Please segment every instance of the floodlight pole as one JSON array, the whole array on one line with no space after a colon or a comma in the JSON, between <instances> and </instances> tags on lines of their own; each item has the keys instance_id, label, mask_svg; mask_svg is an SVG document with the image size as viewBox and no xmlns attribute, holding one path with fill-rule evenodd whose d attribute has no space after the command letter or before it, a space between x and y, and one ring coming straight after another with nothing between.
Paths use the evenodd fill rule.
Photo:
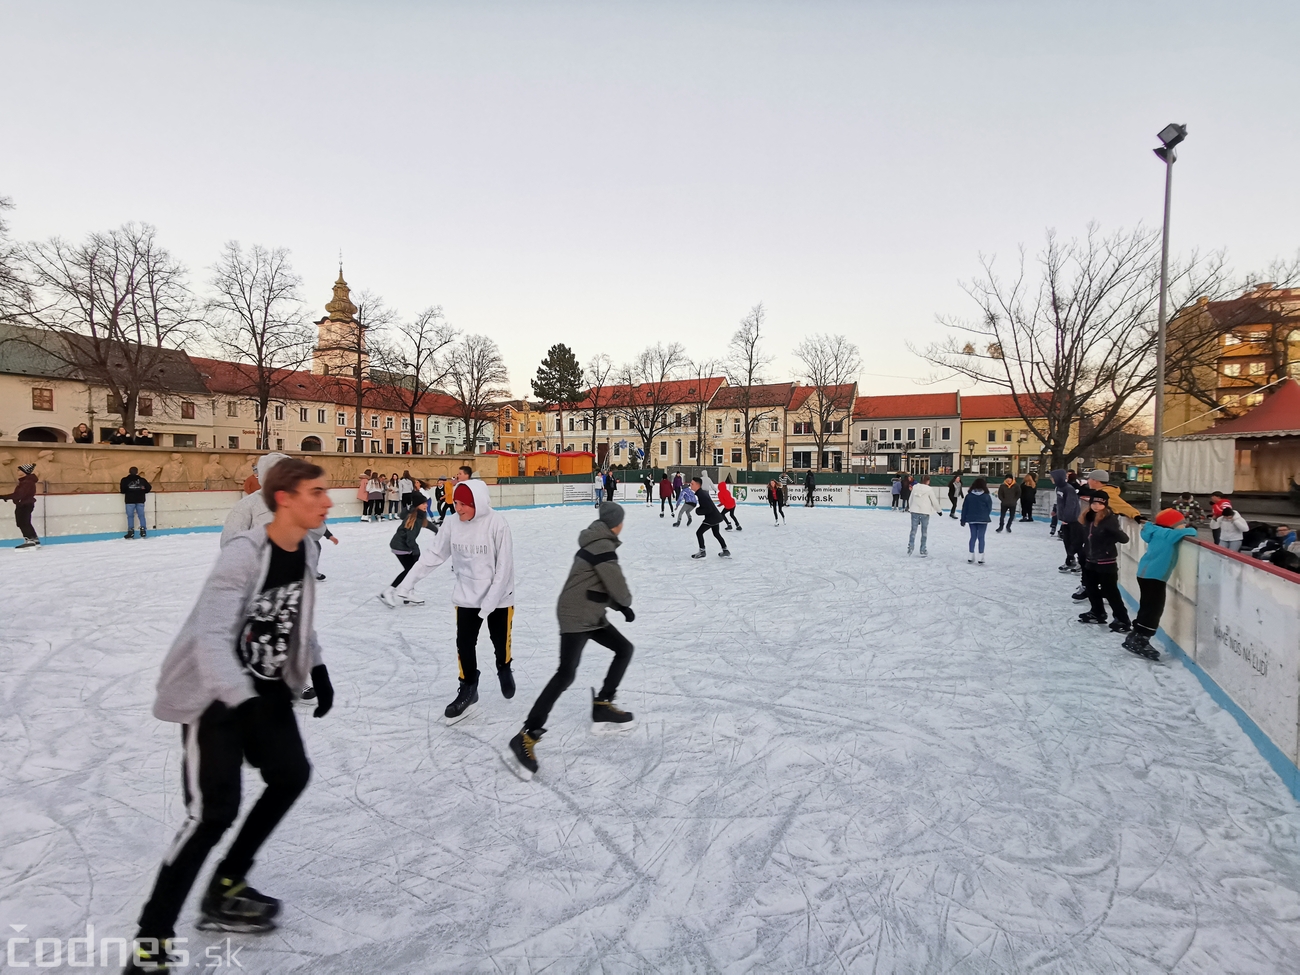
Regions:
<instances>
[{"instance_id":1,"label":"floodlight pole","mask_svg":"<svg viewBox=\"0 0 1300 975\"><path fill-rule=\"evenodd\" d=\"M1186 127L1171 125L1161 132L1160 139L1166 144L1154 152L1164 161L1166 166L1159 298L1158 305L1157 359L1156 364L1151 495L1151 517L1155 517L1161 508L1163 446L1163 417L1165 393L1168 266L1172 173L1176 146L1186 137ZM1165 134L1171 132L1173 137L1166 139Z\"/></svg>"}]
</instances>

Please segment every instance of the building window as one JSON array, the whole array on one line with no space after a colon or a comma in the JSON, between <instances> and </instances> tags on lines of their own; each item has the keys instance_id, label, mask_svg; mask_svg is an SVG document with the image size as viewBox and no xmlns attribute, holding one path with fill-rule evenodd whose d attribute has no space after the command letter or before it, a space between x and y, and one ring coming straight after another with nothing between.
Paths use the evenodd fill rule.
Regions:
<instances>
[{"instance_id":1,"label":"building window","mask_svg":"<svg viewBox=\"0 0 1300 975\"><path fill-rule=\"evenodd\" d=\"M116 393L109 392L107 396L107 404L106 411L111 414L123 415L124 412L121 400ZM214 416L215 414L215 402L214 404Z\"/></svg>"},{"instance_id":2,"label":"building window","mask_svg":"<svg viewBox=\"0 0 1300 975\"><path fill-rule=\"evenodd\" d=\"M987 441L990 443L997 443L997 434L996 430L991 429L987 431Z\"/></svg>"},{"instance_id":3,"label":"building window","mask_svg":"<svg viewBox=\"0 0 1300 975\"><path fill-rule=\"evenodd\" d=\"M504 423L504 429L507 434L513 432L513 425L509 422ZM406 429L405 425L402 429Z\"/></svg>"},{"instance_id":4,"label":"building window","mask_svg":"<svg viewBox=\"0 0 1300 975\"><path fill-rule=\"evenodd\" d=\"M239 406L238 401L227 401L227 417L237 417L239 414Z\"/></svg>"},{"instance_id":5,"label":"building window","mask_svg":"<svg viewBox=\"0 0 1300 975\"><path fill-rule=\"evenodd\" d=\"M1244 405L1249 406L1254 406L1262 403L1264 398L1262 393L1252 393L1246 395L1243 400Z\"/></svg>"},{"instance_id":6,"label":"building window","mask_svg":"<svg viewBox=\"0 0 1300 975\"><path fill-rule=\"evenodd\" d=\"M1004 429L1003 434L1004 442L1010 443L1012 440L1013 431L1010 429Z\"/></svg>"},{"instance_id":7,"label":"building window","mask_svg":"<svg viewBox=\"0 0 1300 975\"><path fill-rule=\"evenodd\" d=\"M770 432L774 433L778 433L780 428L780 421L776 419L770 420Z\"/></svg>"},{"instance_id":8,"label":"building window","mask_svg":"<svg viewBox=\"0 0 1300 975\"><path fill-rule=\"evenodd\" d=\"M940 439L944 441L949 441L951 438L951 428L947 427L943 427L941 430L941 435Z\"/></svg>"},{"instance_id":9,"label":"building window","mask_svg":"<svg viewBox=\"0 0 1300 975\"><path fill-rule=\"evenodd\" d=\"M582 419L582 428L584 432L590 430L590 419L585 416Z\"/></svg>"},{"instance_id":10,"label":"building window","mask_svg":"<svg viewBox=\"0 0 1300 975\"><path fill-rule=\"evenodd\" d=\"M377 440L369 440L370 449L370 453L375 454L380 454L380 442Z\"/></svg>"},{"instance_id":11,"label":"building window","mask_svg":"<svg viewBox=\"0 0 1300 975\"><path fill-rule=\"evenodd\" d=\"M53 411L54 407L53 396L54 391L50 388L32 388L32 409L42 411Z\"/></svg>"},{"instance_id":12,"label":"building window","mask_svg":"<svg viewBox=\"0 0 1300 975\"><path fill-rule=\"evenodd\" d=\"M232 436L228 436L228 449L239 449L240 445L240 440L239 436Z\"/></svg>"},{"instance_id":13,"label":"building window","mask_svg":"<svg viewBox=\"0 0 1300 975\"><path fill-rule=\"evenodd\" d=\"M930 428L922 428L921 446L923 449L931 447L931 432Z\"/></svg>"},{"instance_id":14,"label":"building window","mask_svg":"<svg viewBox=\"0 0 1300 975\"><path fill-rule=\"evenodd\" d=\"M152 397L141 396L138 400L137 405L137 415L148 417L153 415L153 402Z\"/></svg>"},{"instance_id":15,"label":"building window","mask_svg":"<svg viewBox=\"0 0 1300 975\"><path fill-rule=\"evenodd\" d=\"M668 453L668 445L667 441L662 441L662 439L659 443L659 455L662 457L666 457Z\"/></svg>"},{"instance_id":16,"label":"building window","mask_svg":"<svg viewBox=\"0 0 1300 975\"><path fill-rule=\"evenodd\" d=\"M390 430L394 429L394 417L390 416L386 416L384 422L384 427L386 430Z\"/></svg>"},{"instance_id":17,"label":"building window","mask_svg":"<svg viewBox=\"0 0 1300 975\"><path fill-rule=\"evenodd\" d=\"M608 429L608 421L606 417L602 416L599 420L599 429L603 431Z\"/></svg>"},{"instance_id":18,"label":"building window","mask_svg":"<svg viewBox=\"0 0 1300 975\"><path fill-rule=\"evenodd\" d=\"M1242 340L1234 333L1230 332L1224 335L1224 346L1234 346L1240 344Z\"/></svg>"},{"instance_id":19,"label":"building window","mask_svg":"<svg viewBox=\"0 0 1300 975\"><path fill-rule=\"evenodd\" d=\"M274 419L277 421L284 421L284 405L275 405L273 409L274 413Z\"/></svg>"},{"instance_id":20,"label":"building window","mask_svg":"<svg viewBox=\"0 0 1300 975\"><path fill-rule=\"evenodd\" d=\"M897 442L902 440L902 428L894 428L893 433L893 440Z\"/></svg>"},{"instance_id":21,"label":"building window","mask_svg":"<svg viewBox=\"0 0 1300 975\"><path fill-rule=\"evenodd\" d=\"M429 427L429 432L434 433L440 433L440 420L430 418Z\"/></svg>"},{"instance_id":22,"label":"building window","mask_svg":"<svg viewBox=\"0 0 1300 975\"><path fill-rule=\"evenodd\" d=\"M867 427L860 430L860 440L863 442L869 442L870 438L870 431Z\"/></svg>"},{"instance_id":23,"label":"building window","mask_svg":"<svg viewBox=\"0 0 1300 975\"><path fill-rule=\"evenodd\" d=\"M371 415L370 420L370 427L373 429L378 429L380 424L380 417L377 415ZM376 449L371 452L380 452ZM377 441L376 443L376 448L377 448Z\"/></svg>"},{"instance_id":24,"label":"building window","mask_svg":"<svg viewBox=\"0 0 1300 975\"><path fill-rule=\"evenodd\" d=\"M823 433L834 434L839 434L843 432L843 420L836 420L832 421L823 421ZM910 429L909 434L914 432Z\"/></svg>"},{"instance_id":25,"label":"building window","mask_svg":"<svg viewBox=\"0 0 1300 975\"><path fill-rule=\"evenodd\" d=\"M341 411L336 414L336 425L341 426L347 426L347 415Z\"/></svg>"},{"instance_id":26,"label":"building window","mask_svg":"<svg viewBox=\"0 0 1300 975\"><path fill-rule=\"evenodd\" d=\"M284 440L281 438L276 438L276 451L284 451Z\"/></svg>"},{"instance_id":27,"label":"building window","mask_svg":"<svg viewBox=\"0 0 1300 975\"><path fill-rule=\"evenodd\" d=\"M736 465L742 463L742 449L736 448L732 448L731 453L731 464Z\"/></svg>"},{"instance_id":28,"label":"building window","mask_svg":"<svg viewBox=\"0 0 1300 975\"><path fill-rule=\"evenodd\" d=\"M197 446L196 435L192 434L172 434L172 445L175 447L184 447L193 448Z\"/></svg>"},{"instance_id":29,"label":"building window","mask_svg":"<svg viewBox=\"0 0 1300 975\"><path fill-rule=\"evenodd\" d=\"M720 435L723 433L724 423L723 419L715 419L715 435Z\"/></svg>"},{"instance_id":30,"label":"building window","mask_svg":"<svg viewBox=\"0 0 1300 975\"><path fill-rule=\"evenodd\" d=\"M1231 377L1237 377L1241 375L1241 363L1237 362L1223 364L1223 375Z\"/></svg>"},{"instance_id":31,"label":"building window","mask_svg":"<svg viewBox=\"0 0 1300 975\"><path fill-rule=\"evenodd\" d=\"M769 464L779 464L780 460L780 452L776 449L771 449L769 452Z\"/></svg>"},{"instance_id":32,"label":"building window","mask_svg":"<svg viewBox=\"0 0 1300 975\"><path fill-rule=\"evenodd\" d=\"M1249 364L1249 375L1254 376L1260 376L1265 375L1267 364L1263 361L1256 361Z\"/></svg>"},{"instance_id":33,"label":"building window","mask_svg":"<svg viewBox=\"0 0 1300 975\"><path fill-rule=\"evenodd\" d=\"M796 435L811 435L813 432L813 424L809 421L796 421L793 425L793 433Z\"/></svg>"},{"instance_id":34,"label":"building window","mask_svg":"<svg viewBox=\"0 0 1300 975\"><path fill-rule=\"evenodd\" d=\"M907 428L907 434L906 438L908 442L916 440L916 428Z\"/></svg>"},{"instance_id":35,"label":"building window","mask_svg":"<svg viewBox=\"0 0 1300 975\"><path fill-rule=\"evenodd\" d=\"M741 422L742 422L740 418L733 418L733 434L741 434Z\"/></svg>"},{"instance_id":36,"label":"building window","mask_svg":"<svg viewBox=\"0 0 1300 975\"><path fill-rule=\"evenodd\" d=\"M712 452L713 460L713 466L721 466L723 462L724 452L722 448L714 448Z\"/></svg>"},{"instance_id":37,"label":"building window","mask_svg":"<svg viewBox=\"0 0 1300 975\"><path fill-rule=\"evenodd\" d=\"M614 419L614 430L617 431L621 429L621 418L616 416Z\"/></svg>"},{"instance_id":38,"label":"building window","mask_svg":"<svg viewBox=\"0 0 1300 975\"><path fill-rule=\"evenodd\" d=\"M405 417L401 419L400 429L405 432L409 432L410 428L410 417ZM507 431L511 430L508 423L506 426Z\"/></svg>"},{"instance_id":39,"label":"building window","mask_svg":"<svg viewBox=\"0 0 1300 975\"><path fill-rule=\"evenodd\" d=\"M420 418L416 418L414 422L414 432L418 434L423 432L423 420Z\"/></svg>"},{"instance_id":40,"label":"building window","mask_svg":"<svg viewBox=\"0 0 1300 975\"><path fill-rule=\"evenodd\" d=\"M191 401L183 401L181 405L181 415L182 419L195 419L196 412L195 403Z\"/></svg>"},{"instance_id":41,"label":"building window","mask_svg":"<svg viewBox=\"0 0 1300 975\"><path fill-rule=\"evenodd\" d=\"M693 440L689 442L689 458L697 458L697 441Z\"/></svg>"},{"instance_id":42,"label":"building window","mask_svg":"<svg viewBox=\"0 0 1300 975\"><path fill-rule=\"evenodd\" d=\"M568 422L568 430L571 432L575 431L575 424L576 422L574 417L570 416Z\"/></svg>"},{"instance_id":43,"label":"building window","mask_svg":"<svg viewBox=\"0 0 1300 975\"><path fill-rule=\"evenodd\" d=\"M795 469L811 469L811 465L812 451L792 451L792 467Z\"/></svg>"},{"instance_id":44,"label":"building window","mask_svg":"<svg viewBox=\"0 0 1300 975\"><path fill-rule=\"evenodd\" d=\"M322 424L326 423L327 410L323 409L317 409L316 422Z\"/></svg>"},{"instance_id":45,"label":"building window","mask_svg":"<svg viewBox=\"0 0 1300 975\"><path fill-rule=\"evenodd\" d=\"M301 423L307 423L309 420L309 412L308 408L300 407L299 410L299 419Z\"/></svg>"}]
</instances>

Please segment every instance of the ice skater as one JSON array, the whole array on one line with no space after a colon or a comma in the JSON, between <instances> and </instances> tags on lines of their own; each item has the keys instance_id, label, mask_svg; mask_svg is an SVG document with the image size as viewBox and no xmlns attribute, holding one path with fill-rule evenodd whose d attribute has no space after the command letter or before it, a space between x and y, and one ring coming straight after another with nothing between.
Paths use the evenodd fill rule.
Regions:
<instances>
[{"instance_id":1,"label":"ice skater","mask_svg":"<svg viewBox=\"0 0 1300 975\"><path fill-rule=\"evenodd\" d=\"M1110 630L1128 633L1131 628L1130 618L1118 588L1118 544L1127 543L1129 539L1117 516L1109 507L1104 496L1089 497L1088 508L1080 514L1080 523L1084 532L1083 539L1084 565L1082 579L1090 605L1090 610L1079 615L1079 622L1098 625L1108 623L1104 603L1109 602L1114 617L1110 622Z\"/></svg>"},{"instance_id":2,"label":"ice skater","mask_svg":"<svg viewBox=\"0 0 1300 975\"><path fill-rule=\"evenodd\" d=\"M659 483L658 489L661 509L659 514L662 519L665 515L665 505L671 514L674 509L674 497L675 497L673 485L665 472Z\"/></svg>"},{"instance_id":3,"label":"ice skater","mask_svg":"<svg viewBox=\"0 0 1300 975\"><path fill-rule=\"evenodd\" d=\"M1007 475L997 491L1000 503L1000 516L998 532L1006 531L1010 533L1015 519L1016 509L1020 496L1020 487L1011 475Z\"/></svg>"},{"instance_id":4,"label":"ice skater","mask_svg":"<svg viewBox=\"0 0 1300 975\"><path fill-rule=\"evenodd\" d=\"M1037 492L1037 482L1032 473L1027 473L1021 482L1020 489L1021 522L1033 522L1033 509Z\"/></svg>"},{"instance_id":5,"label":"ice skater","mask_svg":"<svg viewBox=\"0 0 1300 975\"><path fill-rule=\"evenodd\" d=\"M387 604L389 599L396 600L396 591L420 557L419 538L421 530L429 527L436 536L438 529L436 523L430 523L427 516L427 500L421 497L413 508L409 509L389 543L390 550L402 566L402 570L378 597Z\"/></svg>"},{"instance_id":6,"label":"ice skater","mask_svg":"<svg viewBox=\"0 0 1300 975\"><path fill-rule=\"evenodd\" d=\"M266 785L214 875L200 904L200 929L263 933L274 928L281 903L249 886L246 877L260 848L307 785L311 771L292 706L309 678L317 693L317 719L332 709L334 693L314 629L315 549L305 542L308 531L322 524L330 508L329 482L320 466L287 458L259 477L272 522L235 535L222 549L194 607L162 663L153 712L156 718L181 725L184 748L181 771L188 817L169 850L141 915L127 972L171 970L170 940L185 900L208 854L236 819L240 808L241 768L245 761L259 770Z\"/></svg>"},{"instance_id":7,"label":"ice skater","mask_svg":"<svg viewBox=\"0 0 1300 975\"><path fill-rule=\"evenodd\" d=\"M680 494L679 502L673 527L679 527L684 512L689 527L692 521L692 514L695 510L697 505L697 496L692 487L700 481L696 478L692 480L691 485L683 485Z\"/></svg>"},{"instance_id":8,"label":"ice skater","mask_svg":"<svg viewBox=\"0 0 1300 975\"><path fill-rule=\"evenodd\" d=\"M736 514L737 503L730 490L731 478L729 474L727 479L718 485L718 501L721 506L723 519L726 523L726 530L732 530L733 523L736 531L743 531Z\"/></svg>"},{"instance_id":9,"label":"ice skater","mask_svg":"<svg viewBox=\"0 0 1300 975\"><path fill-rule=\"evenodd\" d=\"M951 504L950 518L956 519L958 503L963 499L965 493L963 489L961 476L958 472L951 477L948 487L948 497Z\"/></svg>"},{"instance_id":10,"label":"ice skater","mask_svg":"<svg viewBox=\"0 0 1300 975\"><path fill-rule=\"evenodd\" d=\"M273 511L265 499L265 492L259 489L237 501L226 517L220 539L220 544L223 548L235 537L241 533L270 523L274 517ZM271 452L258 459L255 465L255 475L263 486L271 470L280 463L289 459L288 455L276 452Z\"/></svg>"},{"instance_id":11,"label":"ice skater","mask_svg":"<svg viewBox=\"0 0 1300 975\"><path fill-rule=\"evenodd\" d=\"M767 490L767 497L774 516L774 527L778 527L785 522L784 510L785 506L785 497L783 487L776 479L768 481Z\"/></svg>"},{"instance_id":12,"label":"ice skater","mask_svg":"<svg viewBox=\"0 0 1300 975\"><path fill-rule=\"evenodd\" d=\"M690 488L696 496L698 512L701 516L701 523L696 533L698 552L691 556L695 559L705 558L706 552L704 540L704 533L710 529L721 546L720 557L731 557L725 540L718 527L723 523L723 518L703 484L700 477L694 477L691 482Z\"/></svg>"},{"instance_id":13,"label":"ice skater","mask_svg":"<svg viewBox=\"0 0 1300 975\"><path fill-rule=\"evenodd\" d=\"M918 526L921 534L919 554L921 558L927 558L927 542L928 528L931 515L942 515L941 503L936 491L930 485L930 475L925 474L920 477L920 482L911 490L909 507L910 519L910 530L907 551L908 556L912 555Z\"/></svg>"},{"instance_id":14,"label":"ice skater","mask_svg":"<svg viewBox=\"0 0 1300 975\"><path fill-rule=\"evenodd\" d=\"M1063 468L1049 472L1055 486L1054 517L1059 520L1058 534L1065 551L1065 561L1058 568L1062 573L1077 572L1081 570L1079 558L1083 534L1083 529L1079 522L1081 506L1077 488L1070 481L1067 473Z\"/></svg>"},{"instance_id":15,"label":"ice skater","mask_svg":"<svg viewBox=\"0 0 1300 975\"><path fill-rule=\"evenodd\" d=\"M1139 609L1132 625L1132 631L1122 644L1124 648L1137 655L1153 660L1159 660L1159 653L1149 642L1158 630L1166 600L1167 582L1176 565L1182 540L1196 537L1197 529L1189 527L1182 513L1174 509L1165 509L1157 514L1154 523L1143 521L1139 535L1148 546L1137 567L1137 581L1140 593Z\"/></svg>"},{"instance_id":16,"label":"ice skater","mask_svg":"<svg viewBox=\"0 0 1300 975\"><path fill-rule=\"evenodd\" d=\"M985 540L988 526L991 521L992 505L992 498L988 490L987 483L983 476L974 480L963 502L960 525L970 527L968 564L976 562L976 548L978 543L978 564L984 564Z\"/></svg>"},{"instance_id":17,"label":"ice skater","mask_svg":"<svg viewBox=\"0 0 1300 975\"><path fill-rule=\"evenodd\" d=\"M633 654L633 646L606 618L607 607L621 613L629 624L635 619L631 594L618 562L617 551L624 522L624 510L615 502L603 502L596 520L578 536L579 548L556 606L560 630L559 666L533 705L520 732L510 740L506 760L514 772L527 781L539 770L534 747L545 732L545 724L557 700L574 681L584 648L589 639L614 652L599 695L592 689L592 732L630 729L634 715L615 706L613 701Z\"/></svg>"},{"instance_id":18,"label":"ice skater","mask_svg":"<svg viewBox=\"0 0 1300 975\"><path fill-rule=\"evenodd\" d=\"M18 466L20 476L13 491L6 495L0 496L0 500L9 500L15 504L15 523L24 540L15 548L22 549L39 547L40 540L32 524L32 514L34 510L38 480L35 474L35 463Z\"/></svg>"},{"instance_id":19,"label":"ice skater","mask_svg":"<svg viewBox=\"0 0 1300 975\"><path fill-rule=\"evenodd\" d=\"M516 689L512 669L511 637L514 605L514 572L512 534L504 518L492 509L485 482L474 479L457 483L453 495L456 517L447 521L395 591L381 593L381 599L392 608L400 601L410 605L423 605L413 589L425 577L450 557L455 581L452 597L456 612L456 642L459 666L459 689L456 697L443 712L449 724L459 721L478 699L477 641L483 622L487 621L489 636L494 648L498 678L503 698L513 698Z\"/></svg>"}]
</instances>

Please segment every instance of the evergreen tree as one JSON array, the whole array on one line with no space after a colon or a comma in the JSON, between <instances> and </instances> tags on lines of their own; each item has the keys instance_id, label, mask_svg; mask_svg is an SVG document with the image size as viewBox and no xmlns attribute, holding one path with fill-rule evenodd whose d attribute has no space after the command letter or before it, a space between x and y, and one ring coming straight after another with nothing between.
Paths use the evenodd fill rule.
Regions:
<instances>
[{"instance_id":1,"label":"evergreen tree","mask_svg":"<svg viewBox=\"0 0 1300 975\"><path fill-rule=\"evenodd\" d=\"M539 366L536 375L531 382L533 393L545 406L559 407L560 435L561 450L564 443L563 416L564 410L578 402L582 397L584 372L573 351L566 344L560 343L552 346Z\"/></svg>"}]
</instances>

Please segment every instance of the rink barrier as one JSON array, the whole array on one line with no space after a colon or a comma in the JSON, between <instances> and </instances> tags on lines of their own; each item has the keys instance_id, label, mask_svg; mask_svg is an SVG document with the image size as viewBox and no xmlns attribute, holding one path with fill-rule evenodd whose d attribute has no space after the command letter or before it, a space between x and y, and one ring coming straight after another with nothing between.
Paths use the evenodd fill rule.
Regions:
<instances>
[{"instance_id":1,"label":"rink barrier","mask_svg":"<svg viewBox=\"0 0 1300 975\"><path fill-rule=\"evenodd\" d=\"M1300 796L1300 579L1269 564L1191 538L1181 544L1178 561L1168 583L1166 606L1157 637L1197 678L1215 702L1229 712L1296 799ZM1135 570L1145 547L1136 524L1127 522L1131 543L1120 547L1120 578L1123 595L1136 612L1139 595Z\"/></svg>"}]
</instances>

